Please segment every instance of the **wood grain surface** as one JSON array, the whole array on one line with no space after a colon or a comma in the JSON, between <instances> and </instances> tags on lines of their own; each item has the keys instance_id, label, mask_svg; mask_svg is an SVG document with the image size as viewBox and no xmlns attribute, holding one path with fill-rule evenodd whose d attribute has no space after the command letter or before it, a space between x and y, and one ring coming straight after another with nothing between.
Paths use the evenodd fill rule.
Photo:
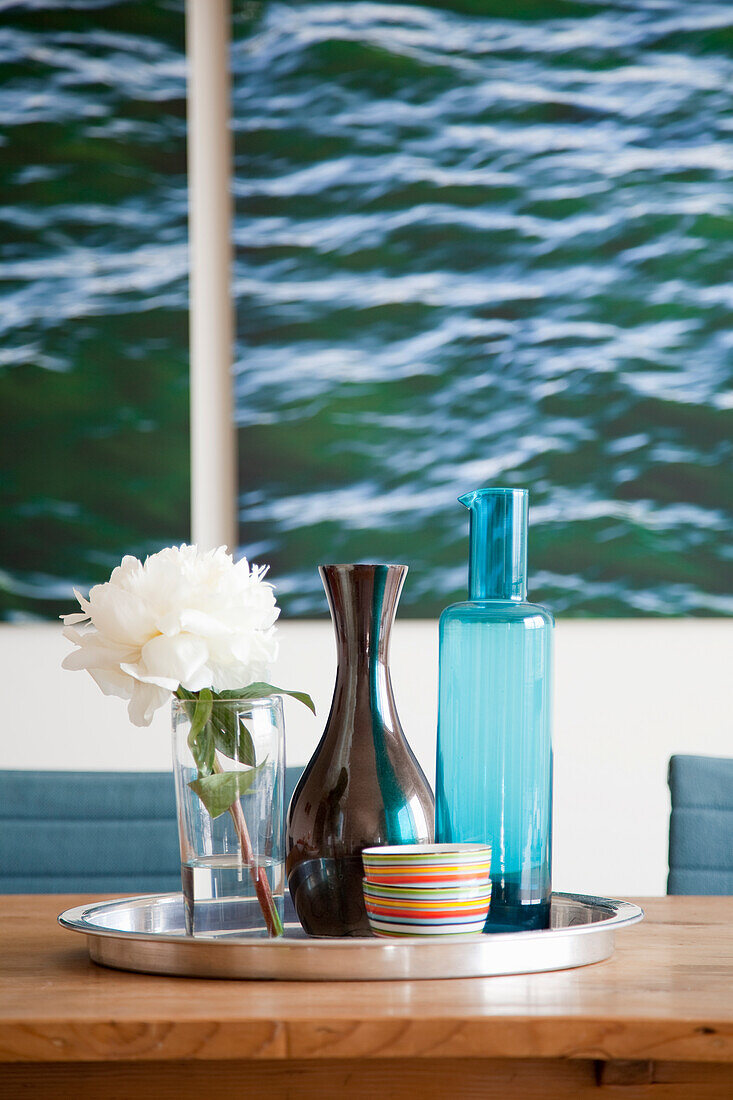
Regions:
<instances>
[{"instance_id":1,"label":"wood grain surface","mask_svg":"<svg viewBox=\"0 0 733 1100\"><path fill-rule=\"evenodd\" d=\"M725 1100L733 1097L733 1065L678 1063L622 1063L627 1072L623 1080L604 1081L597 1066L615 1065L584 1060L445 1059L303 1061L92 1063L16 1063L0 1067L3 1097L57 1100L83 1096L83 1100L206 1100L212 1097L250 1097L271 1100L435 1100L591 1100ZM644 1067L631 1077L629 1066Z\"/></svg>"},{"instance_id":2,"label":"wood grain surface","mask_svg":"<svg viewBox=\"0 0 733 1100\"><path fill-rule=\"evenodd\" d=\"M733 1096L733 1076L720 1063L733 1063L733 898L674 897L640 900L648 915L643 923L618 933L616 956L595 966L547 974L424 982L306 983L220 981L158 977L108 970L89 962L85 939L56 925L58 912L91 899L74 896L0 896L0 1062L48 1063L48 1075L61 1063L120 1063L119 1072L137 1073L135 1063L149 1062L146 1080L165 1076L164 1062L211 1063L207 1069L226 1076L228 1063L262 1062L258 1072L283 1077L282 1059L302 1066L329 1059L329 1066L308 1069L314 1095L331 1096L325 1084L340 1065L373 1064L375 1074L395 1059L393 1097L400 1097L399 1073L449 1081L451 1062L488 1065L490 1059L560 1059L552 1073L582 1074L587 1087L617 1089L625 1097L682 1095L690 1063L708 1062L705 1092L700 1079L699 1097ZM84 1096L95 1096L94 1073L100 1082L113 1068L87 1065ZM43 1067L17 1068L17 1072L37 1075L35 1095L42 1097ZM540 1062L524 1062L521 1072L541 1084ZM579 1076L564 1095L584 1097ZM9 1082L14 1071L8 1064L0 1071ZM503 1063L505 1073L521 1070Z\"/></svg>"}]
</instances>

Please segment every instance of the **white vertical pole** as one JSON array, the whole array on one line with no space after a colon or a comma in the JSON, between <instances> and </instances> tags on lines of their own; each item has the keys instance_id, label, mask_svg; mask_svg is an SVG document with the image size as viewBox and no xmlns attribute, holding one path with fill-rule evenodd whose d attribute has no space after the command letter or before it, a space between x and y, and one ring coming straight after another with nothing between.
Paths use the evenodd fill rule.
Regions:
<instances>
[{"instance_id":1,"label":"white vertical pole","mask_svg":"<svg viewBox=\"0 0 733 1100\"><path fill-rule=\"evenodd\" d=\"M189 201L191 486L192 541L205 548L226 544L232 551L237 545L236 502L236 438L233 413L232 365L234 334L234 311L230 279L232 264L232 202L230 184L232 161L229 72L230 0L186 0L186 29L188 72L188 179Z\"/></svg>"}]
</instances>

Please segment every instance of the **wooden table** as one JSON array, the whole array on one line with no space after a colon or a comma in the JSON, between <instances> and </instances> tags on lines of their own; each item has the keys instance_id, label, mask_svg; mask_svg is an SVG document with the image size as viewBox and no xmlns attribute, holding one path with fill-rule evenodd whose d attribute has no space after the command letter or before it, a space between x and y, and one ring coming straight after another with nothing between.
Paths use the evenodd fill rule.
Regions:
<instances>
[{"instance_id":1,"label":"wooden table","mask_svg":"<svg viewBox=\"0 0 733 1100\"><path fill-rule=\"evenodd\" d=\"M733 1100L733 898L642 898L647 920L618 934L616 956L602 963L575 970L526 976L420 982L326 983L229 982L157 977L107 970L88 961L85 939L55 925L56 914L90 899L73 896L0 896L0 1097L175 1100L253 1097L340 1100L426 1100L435 1097L583 1100L604 1095L630 1100L646 1097Z\"/></svg>"}]
</instances>

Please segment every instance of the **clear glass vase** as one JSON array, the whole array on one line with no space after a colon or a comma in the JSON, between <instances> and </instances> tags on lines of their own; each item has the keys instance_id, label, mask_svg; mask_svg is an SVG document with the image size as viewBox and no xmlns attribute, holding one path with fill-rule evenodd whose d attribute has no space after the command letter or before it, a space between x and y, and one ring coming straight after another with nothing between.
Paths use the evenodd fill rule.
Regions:
<instances>
[{"instance_id":1,"label":"clear glass vase","mask_svg":"<svg viewBox=\"0 0 733 1100\"><path fill-rule=\"evenodd\" d=\"M215 698L209 712L196 714L197 701L174 698L172 705L173 753L178 813L182 883L187 933L191 935L221 936L225 935L274 936L282 932L284 877L283 793L284 785L284 746L282 700L275 696L264 699Z\"/></svg>"}]
</instances>

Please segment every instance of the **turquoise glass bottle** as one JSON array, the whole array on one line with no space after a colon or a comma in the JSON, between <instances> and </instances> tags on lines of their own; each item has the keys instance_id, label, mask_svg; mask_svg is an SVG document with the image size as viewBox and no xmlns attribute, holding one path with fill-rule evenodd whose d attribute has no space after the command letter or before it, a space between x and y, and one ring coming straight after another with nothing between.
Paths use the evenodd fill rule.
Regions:
<instances>
[{"instance_id":1,"label":"turquoise glass bottle","mask_svg":"<svg viewBox=\"0 0 733 1100\"><path fill-rule=\"evenodd\" d=\"M492 847L492 903L485 931L515 931L548 927L550 914L552 785L551 696L553 618L545 608L527 602L526 566L527 552L528 492L514 489L480 489L458 498L470 512L469 601L447 607L440 619L440 669L436 796L436 841L490 843Z\"/></svg>"}]
</instances>

